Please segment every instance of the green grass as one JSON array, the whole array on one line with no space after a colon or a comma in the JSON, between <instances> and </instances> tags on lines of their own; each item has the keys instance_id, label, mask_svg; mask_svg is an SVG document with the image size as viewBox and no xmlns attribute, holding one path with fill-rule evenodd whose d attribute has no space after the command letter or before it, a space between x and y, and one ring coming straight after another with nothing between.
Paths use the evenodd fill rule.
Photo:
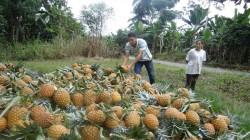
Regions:
<instances>
[{"instance_id":1,"label":"green grass","mask_svg":"<svg viewBox=\"0 0 250 140\"><path fill-rule=\"evenodd\" d=\"M216 112L223 113L228 111L238 117L237 120L240 124L239 123L240 130L246 131L250 131L250 109L250 93L249 95L250 88L249 84L250 82L250 76L228 73L213 73L204 71L199 78L197 85L196 92L197 97L201 99L208 99L212 101L213 108ZM87 63L91 64L95 63L100 64L104 67L114 67L121 64L121 60L115 59L99 59L77 58L68 58L70 59L54 60L48 60L40 61L42 60L28 61L23 61L23 64L28 68L41 72L51 72L57 68L65 66L70 65L75 62ZM185 69L181 68L173 67L159 64L155 65L156 77L157 81L168 81L173 88L183 87L185 82ZM146 79L146 73L144 68L143 75ZM18 63L17 61L13 63Z\"/></svg>"}]
</instances>

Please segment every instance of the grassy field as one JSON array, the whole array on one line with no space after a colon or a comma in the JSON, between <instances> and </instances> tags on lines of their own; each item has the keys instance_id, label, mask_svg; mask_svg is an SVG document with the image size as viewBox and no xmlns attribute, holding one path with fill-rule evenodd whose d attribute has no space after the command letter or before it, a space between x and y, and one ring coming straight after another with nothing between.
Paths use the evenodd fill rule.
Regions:
<instances>
[{"instance_id":1,"label":"grassy field","mask_svg":"<svg viewBox=\"0 0 250 140\"><path fill-rule=\"evenodd\" d=\"M197 97L201 99L206 99L211 100L215 111L222 113L229 112L237 117L234 121L238 122L239 129L243 131L250 131L250 109L249 111L250 105L250 76L228 73L213 73L204 71L200 77L198 81L196 92ZM22 62L26 67L36 71L43 72L49 72L53 71L57 68L65 66L70 65L75 62L87 63L91 64L95 63L100 64L104 67L114 67L120 64L122 60L114 59L98 59L76 58L68 58L70 59L54 60L48 60L40 61L42 60L26 61ZM157 81L166 81L171 84L171 87L176 89L176 88L184 86L185 76L185 71L183 68L171 67L165 65L155 64L156 77ZM147 78L145 73L145 69L143 72L144 77ZM18 63L17 61L13 63Z\"/></svg>"}]
</instances>

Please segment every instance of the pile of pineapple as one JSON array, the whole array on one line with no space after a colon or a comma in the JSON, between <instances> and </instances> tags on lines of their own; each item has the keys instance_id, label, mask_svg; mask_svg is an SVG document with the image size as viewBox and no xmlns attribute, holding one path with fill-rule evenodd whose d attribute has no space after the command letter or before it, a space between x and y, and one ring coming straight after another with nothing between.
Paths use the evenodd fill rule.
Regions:
<instances>
[{"instance_id":1,"label":"pile of pineapple","mask_svg":"<svg viewBox=\"0 0 250 140\"><path fill-rule=\"evenodd\" d=\"M169 92L168 85L162 83L151 85L140 76L126 73L127 71L122 66L115 69L107 68L102 68L98 65L91 65L76 63L71 65L73 66L61 68L51 73L41 74L28 70L19 65L7 64L0 64L0 139L8 139L45 140L49 139L58 140L89 140L112 139L116 140L123 139L162 140L184 140L216 139L227 136L236 136L232 129L232 123L228 116L224 115L218 115L213 111L209 102L202 100L196 100L187 89L183 88Z\"/></svg>"}]
</instances>

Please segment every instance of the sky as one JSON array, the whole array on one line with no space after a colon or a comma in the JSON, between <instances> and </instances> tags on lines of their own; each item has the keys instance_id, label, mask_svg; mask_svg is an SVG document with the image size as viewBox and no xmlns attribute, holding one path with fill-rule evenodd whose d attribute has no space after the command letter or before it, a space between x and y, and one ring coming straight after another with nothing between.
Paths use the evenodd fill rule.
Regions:
<instances>
[{"instance_id":1,"label":"sky","mask_svg":"<svg viewBox=\"0 0 250 140\"><path fill-rule=\"evenodd\" d=\"M71 7L73 14L76 19L80 19L80 15L81 11L84 6L89 6L87 5L96 3L100 2L103 2L107 4L107 6L112 7L114 11L113 15L108 19L105 25L104 32L104 34L108 35L109 34L114 33L119 29L124 29L128 27L130 18L133 17L133 8L132 4L133 0L68 0L68 6ZM224 9L223 10L219 10L217 9L211 4L209 12L209 17L213 17L215 15L222 15L228 17L233 17L234 13L234 10L235 6L233 2L225 2L224 5L227 5L223 7L222 5L220 6ZM190 0L180 0L173 9L181 11L182 10L186 7ZM204 6L204 8L208 7L208 0L194 0L196 1ZM180 20L176 20L177 26L181 26L186 24L184 22ZM242 5L238 6L236 6L236 7L241 14L244 10Z\"/></svg>"}]
</instances>

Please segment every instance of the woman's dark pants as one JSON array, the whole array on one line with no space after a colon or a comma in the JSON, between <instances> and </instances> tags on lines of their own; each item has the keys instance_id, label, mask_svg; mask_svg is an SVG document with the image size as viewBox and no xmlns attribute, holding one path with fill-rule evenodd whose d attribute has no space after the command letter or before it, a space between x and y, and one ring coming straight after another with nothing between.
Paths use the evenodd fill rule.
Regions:
<instances>
[{"instance_id":1,"label":"woman's dark pants","mask_svg":"<svg viewBox=\"0 0 250 140\"><path fill-rule=\"evenodd\" d=\"M196 90L195 89L196 82L199 76L199 74L186 74L186 86L185 87L189 89L190 87L192 90Z\"/></svg>"}]
</instances>

